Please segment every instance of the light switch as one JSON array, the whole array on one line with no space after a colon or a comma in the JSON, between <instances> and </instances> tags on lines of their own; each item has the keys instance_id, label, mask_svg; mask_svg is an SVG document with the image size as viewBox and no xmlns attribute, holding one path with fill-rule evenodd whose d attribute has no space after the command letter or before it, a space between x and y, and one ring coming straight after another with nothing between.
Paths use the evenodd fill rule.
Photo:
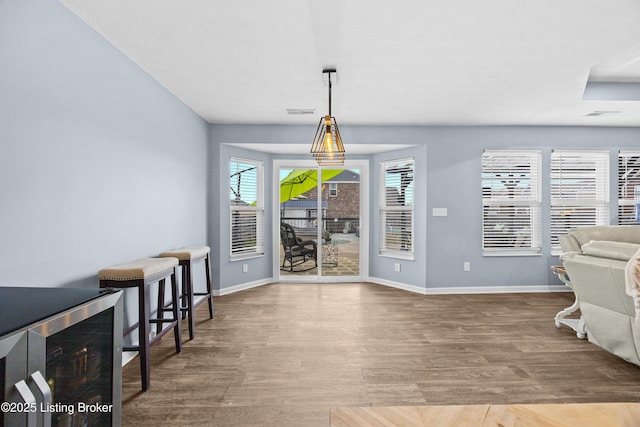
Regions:
<instances>
[{"instance_id":1,"label":"light switch","mask_svg":"<svg viewBox=\"0 0 640 427\"><path fill-rule=\"evenodd\" d=\"M435 218L436 216L445 217L448 215L447 208L433 208L432 213L432 214Z\"/></svg>"}]
</instances>

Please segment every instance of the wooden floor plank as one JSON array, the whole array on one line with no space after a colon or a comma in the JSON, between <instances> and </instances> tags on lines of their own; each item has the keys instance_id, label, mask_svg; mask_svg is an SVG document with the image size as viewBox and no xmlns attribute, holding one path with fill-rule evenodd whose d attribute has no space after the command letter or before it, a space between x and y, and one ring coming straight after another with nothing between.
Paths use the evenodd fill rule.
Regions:
<instances>
[{"instance_id":1,"label":"wooden floor plank","mask_svg":"<svg viewBox=\"0 0 640 427\"><path fill-rule=\"evenodd\" d=\"M514 427L634 427L640 425L640 403L592 403L588 404L540 404L518 405L457 405L429 406L357 408L334 408L331 412L331 427L393 427L397 426L414 427L476 427L491 426Z\"/></svg>"},{"instance_id":2,"label":"wooden floor plank","mask_svg":"<svg viewBox=\"0 0 640 427\"><path fill-rule=\"evenodd\" d=\"M373 284L347 283L343 284L274 284L216 298L215 319L209 320L205 304L196 310L196 339L184 339L182 352L176 355L172 339L164 339L151 349L151 390L141 393L137 358L126 366L123 373L123 425L222 426L330 426L330 408L345 407L455 405L486 405L640 401L640 367L632 365L586 341L577 339L574 332L565 327L557 330L552 319L559 310L573 303L570 293L464 295L420 295Z\"/></svg>"}]
</instances>

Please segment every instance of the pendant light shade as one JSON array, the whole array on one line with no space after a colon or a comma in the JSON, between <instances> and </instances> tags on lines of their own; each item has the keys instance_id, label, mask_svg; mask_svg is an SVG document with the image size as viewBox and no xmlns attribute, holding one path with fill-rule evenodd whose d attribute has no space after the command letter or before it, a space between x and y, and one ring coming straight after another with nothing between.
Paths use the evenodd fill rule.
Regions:
<instances>
[{"instance_id":1,"label":"pendant light shade","mask_svg":"<svg viewBox=\"0 0 640 427\"><path fill-rule=\"evenodd\" d=\"M311 150L311 152L319 165L344 165L345 153L344 148L335 118L327 115L320 120Z\"/></svg>"},{"instance_id":2,"label":"pendant light shade","mask_svg":"<svg viewBox=\"0 0 640 427\"><path fill-rule=\"evenodd\" d=\"M345 152L335 117L331 116L331 91L332 87L331 76L331 72L335 73L336 69L326 69L322 72L328 74L329 82L329 114L320 119L314 140L311 148L311 152L319 165L344 165L345 156Z\"/></svg>"}]
</instances>

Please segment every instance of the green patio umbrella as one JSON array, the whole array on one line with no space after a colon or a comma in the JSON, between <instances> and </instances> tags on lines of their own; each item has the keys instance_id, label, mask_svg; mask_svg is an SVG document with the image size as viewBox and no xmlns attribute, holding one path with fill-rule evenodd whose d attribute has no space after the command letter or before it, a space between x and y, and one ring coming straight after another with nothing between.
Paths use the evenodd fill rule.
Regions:
<instances>
[{"instance_id":1,"label":"green patio umbrella","mask_svg":"<svg viewBox=\"0 0 640 427\"><path fill-rule=\"evenodd\" d=\"M292 171L280 181L280 203L282 203L292 199L308 191L317 186L318 182L318 171L315 169L297 169ZM343 172L343 169L323 169L321 173L322 181L323 183Z\"/></svg>"}]
</instances>

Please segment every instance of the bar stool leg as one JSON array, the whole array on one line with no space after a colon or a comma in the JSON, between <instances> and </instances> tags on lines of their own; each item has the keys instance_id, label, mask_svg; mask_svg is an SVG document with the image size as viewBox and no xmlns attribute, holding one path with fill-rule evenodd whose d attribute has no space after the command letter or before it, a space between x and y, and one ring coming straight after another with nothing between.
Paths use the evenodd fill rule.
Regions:
<instances>
[{"instance_id":1,"label":"bar stool leg","mask_svg":"<svg viewBox=\"0 0 640 427\"><path fill-rule=\"evenodd\" d=\"M209 254L207 254L205 259L206 281L208 304L210 319L213 319L214 315L214 311L212 291L211 275L210 268L210 261Z\"/></svg>"},{"instance_id":2,"label":"bar stool leg","mask_svg":"<svg viewBox=\"0 0 640 427\"><path fill-rule=\"evenodd\" d=\"M139 353L141 373L142 389L146 391L150 386L150 364L149 362L150 352L149 333L150 325L149 321L150 313L149 305L145 297L148 293L149 285L145 284L138 287L139 311Z\"/></svg>"},{"instance_id":3,"label":"bar stool leg","mask_svg":"<svg viewBox=\"0 0 640 427\"><path fill-rule=\"evenodd\" d=\"M193 279L193 271L191 261L188 261L183 268L185 268L187 273L186 290L185 294L186 298L186 308L188 319L189 336L190 340L194 339L195 320L194 319L194 302Z\"/></svg>"},{"instance_id":4,"label":"bar stool leg","mask_svg":"<svg viewBox=\"0 0 640 427\"><path fill-rule=\"evenodd\" d=\"M187 297L188 291L187 283L189 279L187 265L182 262L180 263L181 275L181 294L180 298L181 302L181 319L186 319L187 313L183 308L187 307L188 301Z\"/></svg>"},{"instance_id":5,"label":"bar stool leg","mask_svg":"<svg viewBox=\"0 0 640 427\"><path fill-rule=\"evenodd\" d=\"M159 282L158 293L157 316L158 319L164 319L165 301L164 297L165 295L165 279L161 279ZM159 335L161 333L163 326L163 322L157 322L156 325L156 335Z\"/></svg>"},{"instance_id":6,"label":"bar stool leg","mask_svg":"<svg viewBox=\"0 0 640 427\"><path fill-rule=\"evenodd\" d=\"M177 323L174 327L174 335L176 347L176 352L179 353L181 352L181 342L180 315L180 308L178 286L176 278L175 269L171 275L172 302L172 309L173 317Z\"/></svg>"}]
</instances>

